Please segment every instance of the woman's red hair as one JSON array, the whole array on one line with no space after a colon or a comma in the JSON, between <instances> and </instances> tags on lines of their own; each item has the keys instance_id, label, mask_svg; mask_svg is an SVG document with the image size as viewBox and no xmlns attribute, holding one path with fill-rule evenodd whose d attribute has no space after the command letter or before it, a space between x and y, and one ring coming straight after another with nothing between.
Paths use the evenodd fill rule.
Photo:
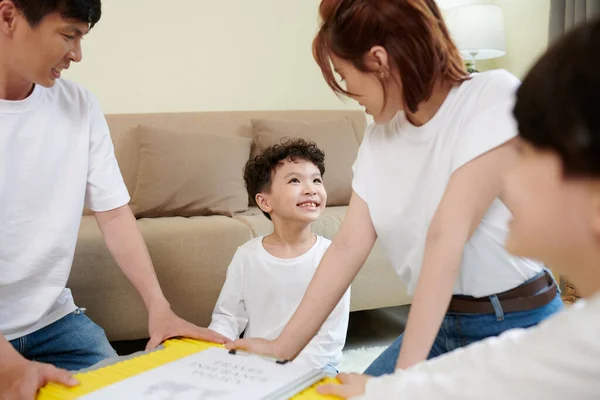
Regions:
<instances>
[{"instance_id":1,"label":"woman's red hair","mask_svg":"<svg viewBox=\"0 0 600 400\"><path fill-rule=\"evenodd\" d=\"M313 55L321 70L328 85L338 94L352 95L339 85L333 71L330 58L332 54L351 63L360 71L374 73L379 72L368 68L364 56L375 46L382 46L387 51L391 66L397 70L402 82L403 99L406 109L412 113L416 112L420 103L430 98L436 83L460 83L468 78L461 56L451 38L440 11L434 0L323 0L320 5L321 27L313 43ZM382 85L387 98L386 84L383 78L376 74Z\"/></svg>"}]
</instances>

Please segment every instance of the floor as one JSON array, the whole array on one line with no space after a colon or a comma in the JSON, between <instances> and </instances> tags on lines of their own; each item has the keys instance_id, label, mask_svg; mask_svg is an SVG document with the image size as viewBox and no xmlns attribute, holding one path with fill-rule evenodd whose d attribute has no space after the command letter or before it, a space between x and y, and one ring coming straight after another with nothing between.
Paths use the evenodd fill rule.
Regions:
<instances>
[{"instance_id":1,"label":"floor","mask_svg":"<svg viewBox=\"0 0 600 400\"><path fill-rule=\"evenodd\" d=\"M398 306L365 311L354 312L350 314L350 318L345 350L349 350L367 346L378 346L391 344L396 338L404 330L408 316L409 306Z\"/></svg>"},{"instance_id":2,"label":"floor","mask_svg":"<svg viewBox=\"0 0 600 400\"><path fill-rule=\"evenodd\" d=\"M359 311L351 313L349 323L348 332L345 350L350 350L368 346L374 346L389 345L404 329L408 315L409 306L399 306L363 311ZM127 355L144 349L148 340L125 341L112 342L113 346L119 355Z\"/></svg>"}]
</instances>

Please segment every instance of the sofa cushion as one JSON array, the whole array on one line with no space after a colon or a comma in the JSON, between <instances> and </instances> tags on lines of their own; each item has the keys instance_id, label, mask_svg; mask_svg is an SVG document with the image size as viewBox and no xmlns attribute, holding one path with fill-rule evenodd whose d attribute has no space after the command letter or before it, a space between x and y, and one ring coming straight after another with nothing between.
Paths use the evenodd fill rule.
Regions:
<instances>
[{"instance_id":1,"label":"sofa cushion","mask_svg":"<svg viewBox=\"0 0 600 400\"><path fill-rule=\"evenodd\" d=\"M323 179L328 195L327 206L348 205L352 191L352 165L357 157L358 144L351 121L347 118L340 118L334 120L313 122L301 121L292 121L257 119L252 119L253 133L253 144L252 157L256 156L264 149L278 143L287 138L300 137L315 142L320 149L325 153L325 161L326 171Z\"/></svg>"},{"instance_id":2,"label":"sofa cushion","mask_svg":"<svg viewBox=\"0 0 600 400\"><path fill-rule=\"evenodd\" d=\"M228 266L237 248L252 238L250 229L239 221L223 216L200 217L142 218L137 222L148 248L162 290L174 311L183 318L201 326L207 326L210 322L213 309L225 279ZM88 216L82 218L72 270L67 286L72 290L77 306L88 308L88 315L105 330L109 340L134 340L148 337L148 323L146 309L140 296L118 267L106 246L94 217Z\"/></svg>"},{"instance_id":3,"label":"sofa cushion","mask_svg":"<svg viewBox=\"0 0 600 400\"><path fill-rule=\"evenodd\" d=\"M131 207L136 217L200 216L213 215L222 215L231 216L248 208L248 198L243 179L243 167L247 161L250 153L251 140L247 138L206 134L190 131L172 130L140 125L137 132L140 147L138 175L131 203Z\"/></svg>"}]
</instances>

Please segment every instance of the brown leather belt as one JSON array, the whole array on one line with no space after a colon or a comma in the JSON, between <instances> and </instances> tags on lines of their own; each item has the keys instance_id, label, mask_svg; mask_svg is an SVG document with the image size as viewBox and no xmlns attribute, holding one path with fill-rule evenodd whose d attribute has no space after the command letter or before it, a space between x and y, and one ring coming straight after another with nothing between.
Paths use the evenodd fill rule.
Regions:
<instances>
[{"instance_id":1,"label":"brown leather belt","mask_svg":"<svg viewBox=\"0 0 600 400\"><path fill-rule=\"evenodd\" d=\"M558 291L554 279L546 272L538 278L507 291L496 295L505 313L532 310L543 306L549 303L555 298ZM496 314L489 296L478 298L462 295L454 295L451 300L448 310L450 312L473 314Z\"/></svg>"}]
</instances>

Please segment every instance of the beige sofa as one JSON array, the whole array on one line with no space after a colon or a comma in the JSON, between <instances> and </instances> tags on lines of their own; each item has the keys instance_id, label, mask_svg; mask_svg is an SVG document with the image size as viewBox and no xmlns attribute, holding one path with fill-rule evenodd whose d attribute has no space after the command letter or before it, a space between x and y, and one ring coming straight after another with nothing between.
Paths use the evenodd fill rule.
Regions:
<instances>
[{"instance_id":1,"label":"beige sofa","mask_svg":"<svg viewBox=\"0 0 600 400\"><path fill-rule=\"evenodd\" d=\"M202 326L209 324L212 310L223 283L228 265L237 247L252 238L270 232L273 225L255 208L250 207L245 211L230 216L218 215L182 217L176 216L138 219L138 223L148 246L162 288L173 309L182 317ZM72 272L68 285L72 290L77 304L88 309L88 315L104 328L110 340L127 340L147 338L147 314L142 301L115 263L107 250L93 216L83 215ZM174 130L197 130L211 134L253 138L252 118L260 118L287 121L301 121L316 122L342 118L348 118L357 142L361 140L365 125L365 115L359 111L253 111L249 112L214 112L151 114L107 115L116 154L127 187L134 198L140 165L140 144L137 132L139 124ZM407 304L409 300L405 288L389 265L378 243L353 284L351 307L352 311ZM314 225L314 232L333 239L344 217L347 206L328 207L323 216ZM324 179L328 184L327 170Z\"/></svg>"}]
</instances>

